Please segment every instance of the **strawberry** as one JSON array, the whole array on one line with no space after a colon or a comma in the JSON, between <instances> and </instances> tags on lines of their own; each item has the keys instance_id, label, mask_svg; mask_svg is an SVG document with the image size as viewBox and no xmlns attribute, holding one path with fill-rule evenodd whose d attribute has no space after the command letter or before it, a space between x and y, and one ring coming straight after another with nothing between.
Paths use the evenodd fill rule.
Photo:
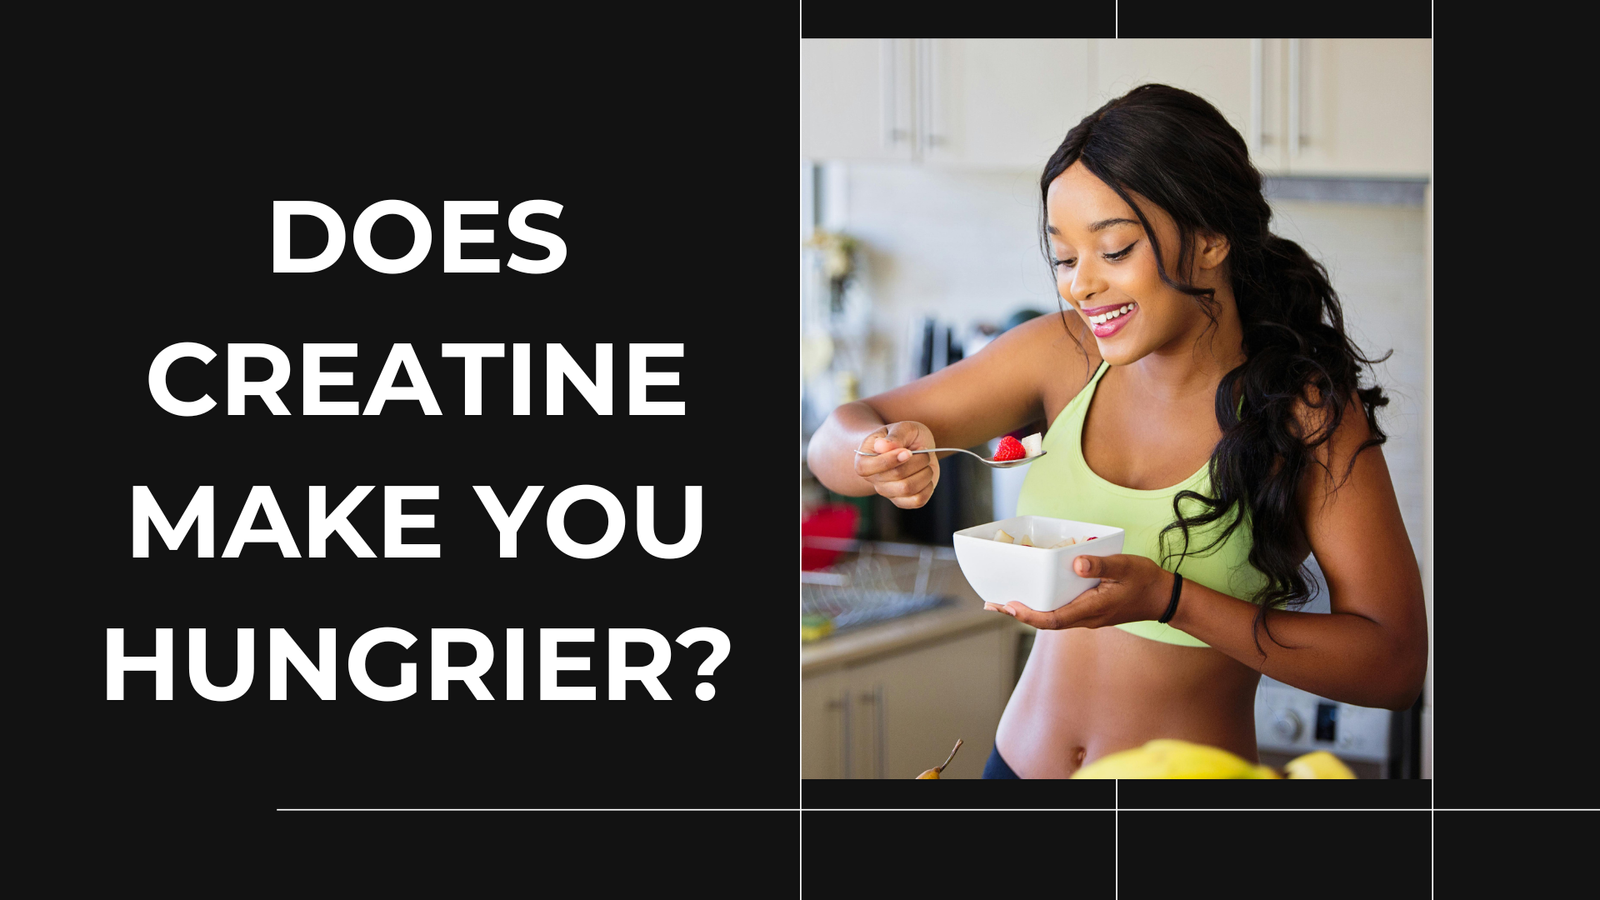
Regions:
<instances>
[{"instance_id":1,"label":"strawberry","mask_svg":"<svg viewBox=\"0 0 1600 900\"><path fill-rule=\"evenodd\" d=\"M1007 461L1025 458L1027 454L1021 442L1014 437L1007 435L1001 439L994 457L994 461Z\"/></svg>"}]
</instances>

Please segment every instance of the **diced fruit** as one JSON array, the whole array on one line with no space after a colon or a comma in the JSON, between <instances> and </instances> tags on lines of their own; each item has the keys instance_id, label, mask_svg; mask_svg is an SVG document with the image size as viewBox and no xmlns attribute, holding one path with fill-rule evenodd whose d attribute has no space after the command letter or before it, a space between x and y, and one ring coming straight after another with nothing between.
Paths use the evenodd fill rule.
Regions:
<instances>
[{"instance_id":1,"label":"diced fruit","mask_svg":"<svg viewBox=\"0 0 1600 900\"><path fill-rule=\"evenodd\" d=\"M1007 435L1001 439L994 457L995 461L1006 461L1022 459L1028 455L1021 442L1011 436Z\"/></svg>"},{"instance_id":2,"label":"diced fruit","mask_svg":"<svg viewBox=\"0 0 1600 900\"><path fill-rule=\"evenodd\" d=\"M1027 534L1020 537L1015 537L1003 530L997 530L994 540L1003 543L1013 543L1020 546L1035 547L1046 549L1054 549L1072 546L1097 539L1095 537L1079 538L1070 536L1047 545L1039 545L1034 543Z\"/></svg>"},{"instance_id":3,"label":"diced fruit","mask_svg":"<svg viewBox=\"0 0 1600 900\"><path fill-rule=\"evenodd\" d=\"M1031 457L1039 454L1042 449L1042 434L1035 433L1025 437L1021 440L1026 456Z\"/></svg>"}]
</instances>

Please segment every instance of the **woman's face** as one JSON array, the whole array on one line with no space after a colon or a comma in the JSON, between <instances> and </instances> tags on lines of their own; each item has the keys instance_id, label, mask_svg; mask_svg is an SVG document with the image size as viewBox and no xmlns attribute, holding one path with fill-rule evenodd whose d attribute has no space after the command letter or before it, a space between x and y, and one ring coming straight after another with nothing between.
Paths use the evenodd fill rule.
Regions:
<instances>
[{"instance_id":1,"label":"woman's face","mask_svg":"<svg viewBox=\"0 0 1600 900\"><path fill-rule=\"evenodd\" d=\"M1194 298L1165 284L1159 276L1154 248L1135 211L1107 185L1077 161L1053 180L1046 194L1047 234L1059 292L1088 324L1095 337L1102 357L1112 365L1125 365L1183 340L1198 338L1210 321ZM1167 270L1175 280L1184 280L1174 267L1178 254L1178 231L1170 216L1153 204L1130 192L1156 231ZM1188 282L1197 286L1218 288L1219 301L1226 286L1218 283L1221 259L1226 255L1225 244L1203 238L1196 242L1194 267Z\"/></svg>"}]
</instances>

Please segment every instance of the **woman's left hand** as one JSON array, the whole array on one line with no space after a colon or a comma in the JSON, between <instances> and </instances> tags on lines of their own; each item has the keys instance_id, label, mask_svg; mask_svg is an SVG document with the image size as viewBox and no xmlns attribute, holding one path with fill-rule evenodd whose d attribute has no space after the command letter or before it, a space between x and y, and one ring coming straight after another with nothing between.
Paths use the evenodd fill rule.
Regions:
<instances>
[{"instance_id":1,"label":"woman's left hand","mask_svg":"<svg viewBox=\"0 0 1600 900\"><path fill-rule=\"evenodd\" d=\"M1034 611L1017 600L1003 606L986 602L985 608L1008 613L1024 623L1042 629L1060 629L1074 627L1099 627L1159 619L1169 603L1174 576L1146 557L1127 554L1117 554L1103 557L1084 555L1074 560L1074 572L1080 576L1101 579L1097 586L1085 591L1065 605L1050 611Z\"/></svg>"}]
</instances>

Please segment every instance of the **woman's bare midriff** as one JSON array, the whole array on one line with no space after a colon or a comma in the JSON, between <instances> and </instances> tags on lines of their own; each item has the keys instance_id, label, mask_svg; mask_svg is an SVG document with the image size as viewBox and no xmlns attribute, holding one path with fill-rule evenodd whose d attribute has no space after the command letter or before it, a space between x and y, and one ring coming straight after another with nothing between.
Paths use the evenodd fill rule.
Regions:
<instances>
[{"instance_id":1,"label":"woman's bare midriff","mask_svg":"<svg viewBox=\"0 0 1600 900\"><path fill-rule=\"evenodd\" d=\"M1162 737L1219 747L1252 762L1258 761L1254 723L1254 701L1260 673L1213 649L1155 642L1112 627L1038 632L1023 674L1003 714L996 736L996 749L1015 773L1024 778L1065 778L1100 757Z\"/></svg>"}]
</instances>

